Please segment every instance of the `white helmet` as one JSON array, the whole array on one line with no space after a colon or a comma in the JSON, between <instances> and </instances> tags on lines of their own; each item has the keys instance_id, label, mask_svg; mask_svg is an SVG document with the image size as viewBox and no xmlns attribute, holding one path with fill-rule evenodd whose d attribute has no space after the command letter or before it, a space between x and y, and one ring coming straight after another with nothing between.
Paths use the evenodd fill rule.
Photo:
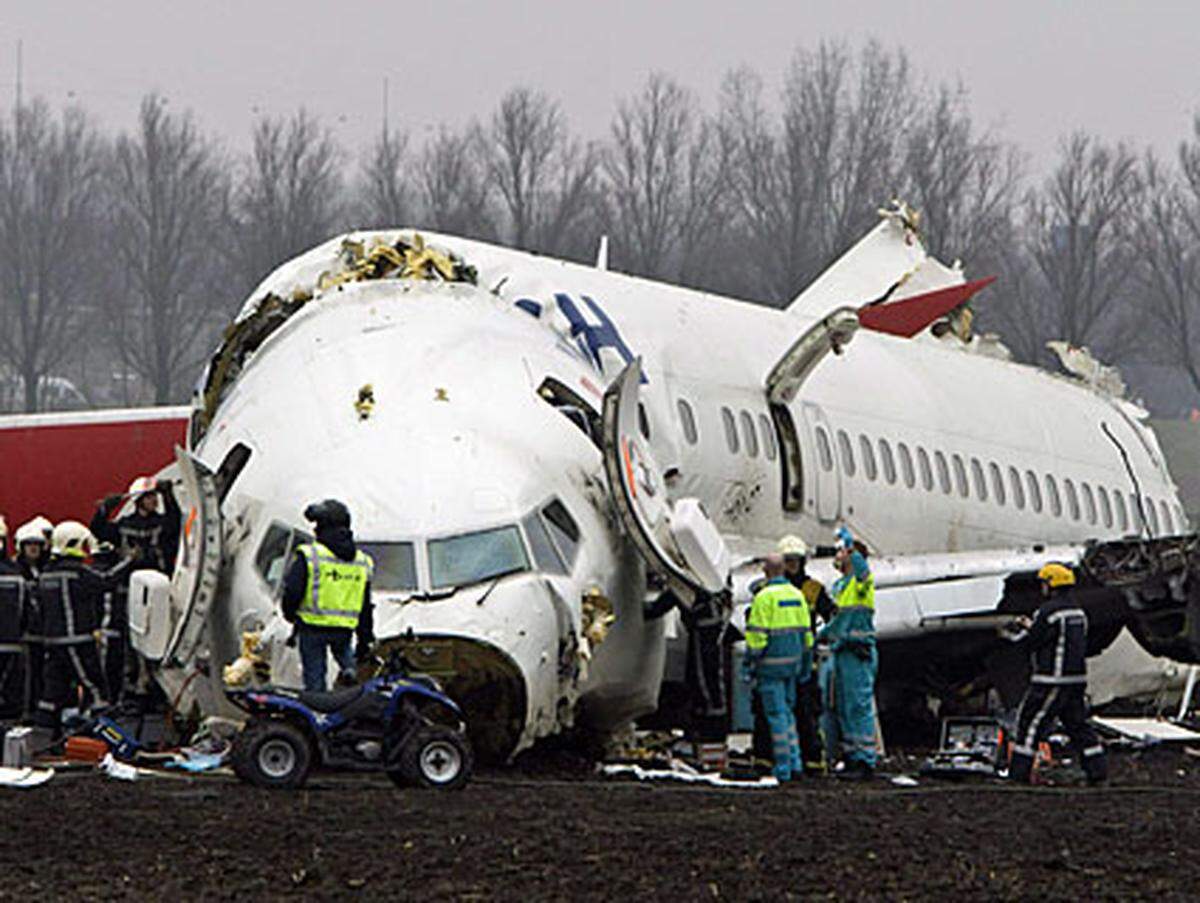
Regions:
<instances>
[{"instance_id":1,"label":"white helmet","mask_svg":"<svg viewBox=\"0 0 1200 903\"><path fill-rule=\"evenodd\" d=\"M3 515L0 515L0 546L2 546L8 535L8 529L6 521Z\"/></svg>"},{"instance_id":2,"label":"white helmet","mask_svg":"<svg viewBox=\"0 0 1200 903\"><path fill-rule=\"evenodd\" d=\"M24 526L34 527L41 532L46 542L49 544L54 525L49 519L42 515L37 515Z\"/></svg>"},{"instance_id":3,"label":"white helmet","mask_svg":"<svg viewBox=\"0 0 1200 903\"><path fill-rule=\"evenodd\" d=\"M37 517L19 527L14 535L14 544L18 548L25 543L30 542L47 543L43 522L49 524L43 517Z\"/></svg>"},{"instance_id":4,"label":"white helmet","mask_svg":"<svg viewBox=\"0 0 1200 903\"><path fill-rule=\"evenodd\" d=\"M808 557L808 548L805 542L797 536L793 535L785 535L778 543L776 552L786 557Z\"/></svg>"},{"instance_id":5,"label":"white helmet","mask_svg":"<svg viewBox=\"0 0 1200 903\"><path fill-rule=\"evenodd\" d=\"M52 554L71 557L86 557L97 547L97 541L89 529L81 523L76 521L63 521L53 528L51 543Z\"/></svg>"},{"instance_id":6,"label":"white helmet","mask_svg":"<svg viewBox=\"0 0 1200 903\"><path fill-rule=\"evenodd\" d=\"M140 496L155 491L156 487L156 482L153 477L144 476L134 479L130 485L127 493L130 497L135 499Z\"/></svg>"}]
</instances>

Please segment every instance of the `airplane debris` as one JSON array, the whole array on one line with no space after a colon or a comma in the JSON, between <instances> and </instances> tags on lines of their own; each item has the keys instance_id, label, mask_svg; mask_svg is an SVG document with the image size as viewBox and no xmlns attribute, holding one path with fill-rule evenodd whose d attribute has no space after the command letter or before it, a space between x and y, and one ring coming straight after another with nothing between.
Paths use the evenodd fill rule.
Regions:
<instances>
[{"instance_id":1,"label":"airplane debris","mask_svg":"<svg viewBox=\"0 0 1200 903\"><path fill-rule=\"evenodd\" d=\"M194 418L192 441L197 442L210 425L221 399L256 350L293 315L323 292L356 282L384 279L432 280L476 285L477 270L452 252L426 244L421 233L401 233L392 242L376 235L369 250L365 242L350 235L342 239L333 266L317 274L313 285L298 285L266 291L225 330L221 343L206 369Z\"/></svg>"},{"instance_id":2,"label":"airplane debris","mask_svg":"<svg viewBox=\"0 0 1200 903\"><path fill-rule=\"evenodd\" d=\"M723 777L719 774L698 772L678 760L673 760L671 768L647 768L634 764L613 763L602 765L601 772L607 776L631 776L641 781L657 781L666 780L694 784L703 784L715 787L747 789L765 789L778 787L780 782L773 776L762 776L755 779L734 779Z\"/></svg>"},{"instance_id":3,"label":"airplane debris","mask_svg":"<svg viewBox=\"0 0 1200 903\"><path fill-rule=\"evenodd\" d=\"M1125 397L1127 387L1117 367L1101 363L1087 347L1076 347L1065 341L1051 341L1046 343L1046 347L1055 353L1065 370L1070 374L1085 383L1109 395L1119 398Z\"/></svg>"},{"instance_id":4,"label":"airplane debris","mask_svg":"<svg viewBox=\"0 0 1200 903\"><path fill-rule=\"evenodd\" d=\"M1123 717L1096 717L1092 719L1095 724L1116 735L1139 742L1149 744L1185 742L1195 742L1200 740L1200 733L1169 721L1153 718Z\"/></svg>"},{"instance_id":5,"label":"airplane debris","mask_svg":"<svg viewBox=\"0 0 1200 903\"><path fill-rule=\"evenodd\" d=\"M357 398L354 404L355 411L358 415L360 420L368 420L373 413L375 406L375 398L372 384L367 383L359 389Z\"/></svg>"},{"instance_id":6,"label":"airplane debris","mask_svg":"<svg viewBox=\"0 0 1200 903\"><path fill-rule=\"evenodd\" d=\"M0 767L0 786L18 789L28 789L42 785L49 781L55 774L54 769L41 769L26 766L18 768L10 767Z\"/></svg>"}]
</instances>

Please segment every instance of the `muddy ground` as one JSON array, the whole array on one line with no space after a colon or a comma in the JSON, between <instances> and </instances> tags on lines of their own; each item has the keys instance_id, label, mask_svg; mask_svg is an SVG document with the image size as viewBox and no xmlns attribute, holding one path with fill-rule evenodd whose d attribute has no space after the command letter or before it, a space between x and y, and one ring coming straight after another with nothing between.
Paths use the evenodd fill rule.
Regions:
<instances>
[{"instance_id":1,"label":"muddy ground","mask_svg":"<svg viewBox=\"0 0 1200 903\"><path fill-rule=\"evenodd\" d=\"M584 764L571 761L484 773L461 793L401 792L374 776L320 776L296 793L255 790L224 776L152 778L126 785L91 773L62 774L36 791L0 790L0 898L226 899L285 896L450 899L629 899L661 894L686 900L809 897L1041 897L1059 899L1193 896L1200 880L1200 760L1180 752L1115 753L1112 786L1102 790L1063 786L1025 791L996 783L950 784L924 781L915 789L896 788L882 778L861 786L825 779L784 791L716 790L595 778Z\"/></svg>"}]
</instances>

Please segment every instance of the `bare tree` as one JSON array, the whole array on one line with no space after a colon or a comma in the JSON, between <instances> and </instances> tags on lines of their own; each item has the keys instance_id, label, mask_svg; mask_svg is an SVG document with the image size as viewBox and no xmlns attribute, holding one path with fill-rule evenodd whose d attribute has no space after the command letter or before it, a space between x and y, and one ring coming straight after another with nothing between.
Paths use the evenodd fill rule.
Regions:
<instances>
[{"instance_id":1,"label":"bare tree","mask_svg":"<svg viewBox=\"0 0 1200 903\"><path fill-rule=\"evenodd\" d=\"M199 134L189 114L170 115L163 98L151 94L142 101L137 130L118 139L108 172L111 227L107 232L126 284L111 307L113 332L122 361L152 385L156 404L169 403L196 363L198 339L215 330L213 317L220 279L211 250L216 243L227 186L215 148Z\"/></svg>"},{"instance_id":2,"label":"bare tree","mask_svg":"<svg viewBox=\"0 0 1200 903\"><path fill-rule=\"evenodd\" d=\"M231 214L233 236L236 242L231 252L237 270L248 285L258 282L284 260L330 237L342 225L341 180L338 167L343 153L330 132L302 108L289 119L262 117L254 126L252 155L233 194Z\"/></svg>"},{"instance_id":3,"label":"bare tree","mask_svg":"<svg viewBox=\"0 0 1200 903\"><path fill-rule=\"evenodd\" d=\"M492 238L495 232L486 185L478 167L470 138L444 128L424 147L417 165L420 193L424 209L424 219L435 230L476 238Z\"/></svg>"},{"instance_id":4,"label":"bare tree","mask_svg":"<svg viewBox=\"0 0 1200 903\"><path fill-rule=\"evenodd\" d=\"M103 148L87 117L79 109L67 109L56 120L41 100L16 109L12 124L0 124L0 313L5 327L0 330L0 348L23 382L25 411L38 411L41 387L70 354L83 318L89 272L96 261L98 202Z\"/></svg>"},{"instance_id":5,"label":"bare tree","mask_svg":"<svg viewBox=\"0 0 1200 903\"><path fill-rule=\"evenodd\" d=\"M876 209L899 190L903 139L916 110L916 94L904 53L888 53L877 42L869 42L856 60L843 44L822 43L815 51L798 50L787 72L781 120L774 121L763 102L761 81L755 73L743 69L728 77L723 88L722 119L736 151L737 166L733 169L738 211L746 227L760 281L756 293L784 304L873 225Z\"/></svg>"},{"instance_id":6,"label":"bare tree","mask_svg":"<svg viewBox=\"0 0 1200 903\"><path fill-rule=\"evenodd\" d=\"M412 162L408 153L408 136L396 130L384 129L373 143L362 169L360 189L360 204L367 225L390 227L404 225L412 216L414 201L414 180L411 174Z\"/></svg>"},{"instance_id":7,"label":"bare tree","mask_svg":"<svg viewBox=\"0 0 1200 903\"><path fill-rule=\"evenodd\" d=\"M921 211L927 248L939 259L961 258L978 267L999 262L997 243L1012 240L1011 225L1021 183L1022 165L1018 150L988 134L976 135L964 88L942 85L922 100L904 142L904 198Z\"/></svg>"},{"instance_id":8,"label":"bare tree","mask_svg":"<svg viewBox=\"0 0 1200 903\"><path fill-rule=\"evenodd\" d=\"M560 107L541 92L518 87L505 94L486 129L478 129L476 136L490 184L498 191L508 215L510 244L520 248L556 253L571 249L577 239L576 227L586 214L597 169L597 155L594 149L570 138Z\"/></svg>"},{"instance_id":9,"label":"bare tree","mask_svg":"<svg viewBox=\"0 0 1200 903\"><path fill-rule=\"evenodd\" d=\"M1132 230L1134 224L1133 209L1141 183L1136 157L1124 144L1109 148L1094 138L1077 132L1063 141L1058 165L1040 191L1029 195L1025 225L1030 253L1043 281L1048 303L1042 322L1045 339L1063 339L1075 345L1090 345L1110 359L1119 359L1133 347L1136 329L1123 310L1133 271Z\"/></svg>"},{"instance_id":10,"label":"bare tree","mask_svg":"<svg viewBox=\"0 0 1200 903\"><path fill-rule=\"evenodd\" d=\"M703 118L691 93L663 74L652 74L640 94L620 104L612 128L612 142L605 159L618 246L615 250L624 267L638 274L686 279L700 239L721 219L730 160L716 123Z\"/></svg>"},{"instance_id":11,"label":"bare tree","mask_svg":"<svg viewBox=\"0 0 1200 903\"><path fill-rule=\"evenodd\" d=\"M1146 191L1137 221L1136 243L1138 252L1137 277L1145 308L1157 326L1155 352L1160 362L1178 366L1196 389L1200 393L1200 116L1194 120L1193 141L1181 143L1179 151L1180 169L1178 173L1165 166L1152 155L1148 155L1145 166Z\"/></svg>"}]
</instances>

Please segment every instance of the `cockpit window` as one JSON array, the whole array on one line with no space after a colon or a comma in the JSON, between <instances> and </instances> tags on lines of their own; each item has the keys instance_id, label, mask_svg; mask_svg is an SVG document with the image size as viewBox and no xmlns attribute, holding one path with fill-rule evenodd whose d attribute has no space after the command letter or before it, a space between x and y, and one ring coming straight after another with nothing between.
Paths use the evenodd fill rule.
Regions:
<instances>
[{"instance_id":1,"label":"cockpit window","mask_svg":"<svg viewBox=\"0 0 1200 903\"><path fill-rule=\"evenodd\" d=\"M567 574L567 568L551 540L546 527L535 510L521 520L530 546L536 568L541 572L555 574Z\"/></svg>"},{"instance_id":2,"label":"cockpit window","mask_svg":"<svg viewBox=\"0 0 1200 903\"><path fill-rule=\"evenodd\" d=\"M513 525L431 540L428 545L431 581L434 589L462 586L506 574L529 569L529 562L518 528Z\"/></svg>"},{"instance_id":3,"label":"cockpit window","mask_svg":"<svg viewBox=\"0 0 1200 903\"><path fill-rule=\"evenodd\" d=\"M273 592L277 589L293 550L300 544L312 541L312 537L279 523L271 523L255 556L256 568Z\"/></svg>"},{"instance_id":4,"label":"cockpit window","mask_svg":"<svg viewBox=\"0 0 1200 903\"><path fill-rule=\"evenodd\" d=\"M372 590L377 591L410 592L418 588L414 548L412 542L362 542L357 545L372 558L375 566L372 581Z\"/></svg>"},{"instance_id":5,"label":"cockpit window","mask_svg":"<svg viewBox=\"0 0 1200 903\"><path fill-rule=\"evenodd\" d=\"M560 500L555 499L542 509L542 513L545 519L551 536L560 554L569 568L573 564L579 545L581 536L579 528L569 512Z\"/></svg>"}]
</instances>

